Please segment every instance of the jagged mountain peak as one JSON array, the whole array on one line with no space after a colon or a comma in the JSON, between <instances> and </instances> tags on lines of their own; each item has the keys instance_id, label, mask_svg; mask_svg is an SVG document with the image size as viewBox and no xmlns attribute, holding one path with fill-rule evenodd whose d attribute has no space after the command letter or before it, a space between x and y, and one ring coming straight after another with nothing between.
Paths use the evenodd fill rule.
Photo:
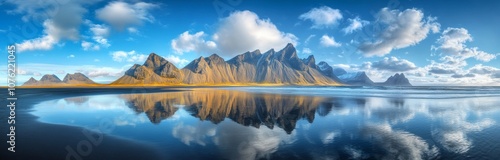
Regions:
<instances>
[{"instance_id":1,"label":"jagged mountain peak","mask_svg":"<svg viewBox=\"0 0 500 160\"><path fill-rule=\"evenodd\" d=\"M314 56L310 56L304 60L298 57L296 49L292 44L289 44L276 53L273 48L262 54L259 49L252 52L246 52L236 56L231 59L226 61L221 57L214 53L208 57L201 56L191 62L179 71L175 78L167 79L156 71L152 74L149 69L144 69L140 66L132 67L130 72L127 72L126 75L112 83L115 84L146 84L150 83L157 84L183 83L188 84L204 84L208 85L215 84L236 84L255 83L298 84L325 84L337 85L337 80L324 75L318 70ZM161 62L160 58L150 58L150 62ZM159 67L164 71L172 71L166 67Z\"/></svg>"},{"instance_id":2,"label":"jagged mountain peak","mask_svg":"<svg viewBox=\"0 0 500 160\"><path fill-rule=\"evenodd\" d=\"M285 50L287 48L291 48L295 49L294 45L291 43L287 43L286 47L285 45Z\"/></svg>"},{"instance_id":3,"label":"jagged mountain peak","mask_svg":"<svg viewBox=\"0 0 500 160\"><path fill-rule=\"evenodd\" d=\"M168 61L164 58L154 53L151 53L148 57L144 64L142 64L146 67L151 68L157 68L171 62Z\"/></svg>"},{"instance_id":4,"label":"jagged mountain peak","mask_svg":"<svg viewBox=\"0 0 500 160\"><path fill-rule=\"evenodd\" d=\"M330 73L334 70L333 69L327 62L321 61L320 61L317 66L318 66L318 69L323 72L323 73L329 75L333 73Z\"/></svg>"},{"instance_id":5,"label":"jagged mountain peak","mask_svg":"<svg viewBox=\"0 0 500 160\"><path fill-rule=\"evenodd\" d=\"M261 51L258 49L257 49L252 52L249 53L257 54L261 54Z\"/></svg>"},{"instance_id":6,"label":"jagged mountain peak","mask_svg":"<svg viewBox=\"0 0 500 160\"><path fill-rule=\"evenodd\" d=\"M200 57L192 61L187 65L183 68L186 69L193 71L191 72L198 73L202 73L205 68L208 67L208 64L203 56L200 56Z\"/></svg>"},{"instance_id":7,"label":"jagged mountain peak","mask_svg":"<svg viewBox=\"0 0 500 160\"><path fill-rule=\"evenodd\" d=\"M327 62L323 61L321 61L317 64L320 65L325 65L330 66Z\"/></svg>"},{"instance_id":8,"label":"jagged mountain peak","mask_svg":"<svg viewBox=\"0 0 500 160\"><path fill-rule=\"evenodd\" d=\"M137 66L135 65L129 69L128 74L134 77L142 77L150 75L149 71L143 68L144 67L149 69L161 77L168 78L175 78L179 76L180 75L180 71L179 70L175 65L164 58L154 53L151 53L146 61L143 65L144 66Z\"/></svg>"},{"instance_id":9,"label":"jagged mountain peak","mask_svg":"<svg viewBox=\"0 0 500 160\"><path fill-rule=\"evenodd\" d=\"M220 64L225 63L225 60L223 58L216 54L213 54L209 56L210 57L205 58L205 62L206 61L210 64L208 65L216 64Z\"/></svg>"},{"instance_id":10,"label":"jagged mountain peak","mask_svg":"<svg viewBox=\"0 0 500 160\"><path fill-rule=\"evenodd\" d=\"M269 55L275 55L273 54L277 52L274 50L276 49L272 48L262 54L267 55L271 56Z\"/></svg>"},{"instance_id":11,"label":"jagged mountain peak","mask_svg":"<svg viewBox=\"0 0 500 160\"><path fill-rule=\"evenodd\" d=\"M252 64L258 63L257 62L262 55L260 51L261 50L256 50L252 52L246 52L242 54L236 56L229 60L228 63L238 65L243 63L244 62Z\"/></svg>"},{"instance_id":12,"label":"jagged mountain peak","mask_svg":"<svg viewBox=\"0 0 500 160\"><path fill-rule=\"evenodd\" d=\"M147 59L150 60L152 59L163 58L157 54L153 52L151 53L150 53Z\"/></svg>"},{"instance_id":13,"label":"jagged mountain peak","mask_svg":"<svg viewBox=\"0 0 500 160\"><path fill-rule=\"evenodd\" d=\"M305 65L307 65L313 68L317 68L316 63L316 61L313 55L308 56L307 58L303 59L303 62L307 64Z\"/></svg>"},{"instance_id":14,"label":"jagged mountain peak","mask_svg":"<svg viewBox=\"0 0 500 160\"><path fill-rule=\"evenodd\" d=\"M285 60L286 59L291 59L298 58L296 49L295 48L292 43L288 43L286 47L285 47L281 50L277 52L276 57L278 59L281 61Z\"/></svg>"}]
</instances>

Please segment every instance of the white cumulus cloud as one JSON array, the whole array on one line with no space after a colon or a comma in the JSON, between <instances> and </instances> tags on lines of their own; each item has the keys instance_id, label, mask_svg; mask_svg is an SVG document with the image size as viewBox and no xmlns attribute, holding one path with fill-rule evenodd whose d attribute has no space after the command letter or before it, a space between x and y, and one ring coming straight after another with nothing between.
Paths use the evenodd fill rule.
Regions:
<instances>
[{"instance_id":1,"label":"white cumulus cloud","mask_svg":"<svg viewBox=\"0 0 500 160\"><path fill-rule=\"evenodd\" d=\"M358 17L353 18L355 19L348 19L349 23L349 25L341 30L346 34L349 34L354 32L355 31L359 30L370 23L369 21L363 20Z\"/></svg>"},{"instance_id":2,"label":"white cumulus cloud","mask_svg":"<svg viewBox=\"0 0 500 160\"><path fill-rule=\"evenodd\" d=\"M29 39L17 44L17 52L39 50L49 50L51 49L62 40L79 40L79 27L81 24L83 14L87 12L83 5L91 4L96 1L41 1L31 0L21 1L9 0L5 3L9 3L16 7L12 10L7 10L8 13L13 14L22 14L22 20L26 22L31 21L43 22L43 31L40 37Z\"/></svg>"},{"instance_id":3,"label":"white cumulus cloud","mask_svg":"<svg viewBox=\"0 0 500 160\"><path fill-rule=\"evenodd\" d=\"M216 49L217 45L212 41L206 41L202 38L206 36L207 35L203 32L198 32L194 34L190 34L189 31L185 31L187 32L184 32L175 39L171 40L171 45L176 54L182 54L185 52L189 52L193 51L199 53L203 53L210 54L216 51Z\"/></svg>"},{"instance_id":4,"label":"white cumulus cloud","mask_svg":"<svg viewBox=\"0 0 500 160\"><path fill-rule=\"evenodd\" d=\"M101 45L102 47L106 47L106 48L110 46L109 42L108 44L108 39L106 38L110 33L110 29L108 26L104 25L96 24L91 24L90 22L89 26L90 26L89 30L91 31L93 35L92 39L97 43Z\"/></svg>"},{"instance_id":5,"label":"white cumulus cloud","mask_svg":"<svg viewBox=\"0 0 500 160\"><path fill-rule=\"evenodd\" d=\"M54 45L58 44L61 39L66 39L77 40L79 36L79 31L75 28L62 28L56 25L53 20L48 19L44 21L43 25L44 31L44 35L41 37L33 39L25 40L23 42L16 44L18 53L19 52L37 50L48 50L52 49Z\"/></svg>"},{"instance_id":6,"label":"white cumulus cloud","mask_svg":"<svg viewBox=\"0 0 500 160\"><path fill-rule=\"evenodd\" d=\"M112 57L114 61L121 62L125 61L135 63L144 63L148 56L144 54L139 54L134 50L128 52L124 51L115 51L111 53Z\"/></svg>"},{"instance_id":7,"label":"white cumulus cloud","mask_svg":"<svg viewBox=\"0 0 500 160\"><path fill-rule=\"evenodd\" d=\"M293 34L280 31L269 19L261 19L254 12L248 11L237 11L239 12L234 12L227 17L220 21L219 27L213 37L214 40L217 44L222 55L233 55L240 54L247 51L252 51L256 49L264 50L266 51L273 48L276 49L285 47L287 43L297 44L298 38Z\"/></svg>"},{"instance_id":8,"label":"white cumulus cloud","mask_svg":"<svg viewBox=\"0 0 500 160\"><path fill-rule=\"evenodd\" d=\"M388 8L384 8L376 14L377 25L384 26L382 31L376 36L374 41L364 42L357 48L367 56L382 56L390 53L394 49L399 49L418 44L421 41L425 39L430 32L435 33L439 32L440 24L435 22L436 18L429 17L425 18L423 11L416 9L407 9L403 11L395 10L389 10Z\"/></svg>"},{"instance_id":9,"label":"white cumulus cloud","mask_svg":"<svg viewBox=\"0 0 500 160\"><path fill-rule=\"evenodd\" d=\"M296 45L298 38L293 34L280 31L269 19L260 19L257 14L250 11L238 11L232 13L227 17L220 20L215 33L211 36L212 40L204 40L205 34L204 32L198 32L194 34L191 34L187 31L181 34L176 39L172 40L171 45L175 52L180 54L192 51L202 53L217 53L223 56L232 56L243 53L247 51L252 51L258 49L266 51L270 49L280 49L284 47L289 43Z\"/></svg>"},{"instance_id":10,"label":"white cumulus cloud","mask_svg":"<svg viewBox=\"0 0 500 160\"><path fill-rule=\"evenodd\" d=\"M83 49L84 50L86 51L91 50L99 50L100 48L100 46L94 43L86 41L82 41L81 46Z\"/></svg>"},{"instance_id":11,"label":"white cumulus cloud","mask_svg":"<svg viewBox=\"0 0 500 160\"><path fill-rule=\"evenodd\" d=\"M325 34L326 35L323 35L320 39L320 44L325 47L340 47L341 45L341 43L336 42L333 36L331 37Z\"/></svg>"},{"instance_id":12,"label":"white cumulus cloud","mask_svg":"<svg viewBox=\"0 0 500 160\"><path fill-rule=\"evenodd\" d=\"M302 53L305 54L311 54L312 52L313 51L309 48L303 48Z\"/></svg>"},{"instance_id":13,"label":"white cumulus cloud","mask_svg":"<svg viewBox=\"0 0 500 160\"><path fill-rule=\"evenodd\" d=\"M436 43L441 44L437 47L433 47L432 49L441 51L442 53L453 56L459 57L463 59L474 58L480 61L488 62L496 58L497 55L488 53L480 50L476 47L468 48L465 43L470 42L474 39L472 37L469 33L465 28L448 28L444 30L441 36Z\"/></svg>"},{"instance_id":14,"label":"white cumulus cloud","mask_svg":"<svg viewBox=\"0 0 500 160\"><path fill-rule=\"evenodd\" d=\"M170 55L166 57L163 57L168 61L175 64L178 68L179 67L186 65L189 61L187 59L183 59L178 56L172 55Z\"/></svg>"},{"instance_id":15,"label":"white cumulus cloud","mask_svg":"<svg viewBox=\"0 0 500 160\"><path fill-rule=\"evenodd\" d=\"M319 29L324 28L328 28L337 24L339 20L341 20L343 17L340 11L340 10L331 8L326 6L323 6L318 8L314 8L307 12L299 16L299 19L304 20L309 20L313 22L313 24L311 28L315 28Z\"/></svg>"},{"instance_id":16,"label":"white cumulus cloud","mask_svg":"<svg viewBox=\"0 0 500 160\"><path fill-rule=\"evenodd\" d=\"M118 29L124 29L129 26L142 24L145 21L152 22L156 19L150 14L150 10L154 8L158 7L158 5L150 3L142 2L133 3L128 3L120 1L115 1L109 3L103 8L97 10L95 14L97 18L110 24L114 27Z\"/></svg>"},{"instance_id":17,"label":"white cumulus cloud","mask_svg":"<svg viewBox=\"0 0 500 160\"><path fill-rule=\"evenodd\" d=\"M400 72L412 70L417 68L415 64L405 59L399 59L395 57L385 57L385 58L379 61L373 62L371 65L371 67L376 69L383 70L391 71L396 72Z\"/></svg>"}]
</instances>

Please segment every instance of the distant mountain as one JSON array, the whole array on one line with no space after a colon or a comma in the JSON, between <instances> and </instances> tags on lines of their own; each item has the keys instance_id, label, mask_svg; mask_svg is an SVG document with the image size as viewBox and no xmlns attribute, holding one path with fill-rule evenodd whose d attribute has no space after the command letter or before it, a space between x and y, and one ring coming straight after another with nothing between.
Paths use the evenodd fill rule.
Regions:
<instances>
[{"instance_id":1,"label":"distant mountain","mask_svg":"<svg viewBox=\"0 0 500 160\"><path fill-rule=\"evenodd\" d=\"M39 83L48 83L46 84L55 83L62 83L62 82L56 75L52 74L48 74L44 75L40 80Z\"/></svg>"},{"instance_id":2,"label":"distant mountain","mask_svg":"<svg viewBox=\"0 0 500 160\"><path fill-rule=\"evenodd\" d=\"M368 77L364 71L360 71L362 72L347 72L344 74L338 76L340 80L346 84L360 86L369 86L374 85L374 82Z\"/></svg>"},{"instance_id":3,"label":"distant mountain","mask_svg":"<svg viewBox=\"0 0 500 160\"><path fill-rule=\"evenodd\" d=\"M295 85L339 85L343 84L361 86L383 85L394 86L411 86L408 79L401 73L390 77L387 81L380 83L375 83L367 76L365 72L348 72L341 68L333 68L327 63L321 60L316 66L316 61L315 56L311 55L304 59L300 59L295 48L292 44L287 44L283 49L277 52L272 49L262 54L259 49L252 52L248 52L238 55L227 61L216 54L213 54L208 57L200 57L192 61L182 69L177 68L174 64L168 61L164 58L152 52L143 64L135 64L125 72L123 76L111 83L111 85L174 85L178 84L199 85L219 85L272 84ZM67 74L62 81L56 75L50 74L45 75L38 81L32 77L22 86L59 85L69 85L98 84L79 72L74 74Z\"/></svg>"},{"instance_id":4,"label":"distant mountain","mask_svg":"<svg viewBox=\"0 0 500 160\"><path fill-rule=\"evenodd\" d=\"M366 74L364 71L356 72L348 72L341 68L335 68L331 67L327 62L321 61L318 65L318 69L326 76L337 80L337 81L348 85L361 86L411 86L409 80L405 77L403 73L399 74L399 73L394 75L394 76L389 77L385 82L377 83L373 82Z\"/></svg>"},{"instance_id":5,"label":"distant mountain","mask_svg":"<svg viewBox=\"0 0 500 160\"><path fill-rule=\"evenodd\" d=\"M25 86L33 86L48 85L52 85L63 84L63 83L56 75L52 74L46 74L38 81L36 80L32 77L26 82L22 85Z\"/></svg>"},{"instance_id":6,"label":"distant mountain","mask_svg":"<svg viewBox=\"0 0 500 160\"><path fill-rule=\"evenodd\" d=\"M69 73L64 77L63 82L67 84L95 84L95 82L88 78L88 77L81 73L78 73L70 74Z\"/></svg>"},{"instance_id":7,"label":"distant mountain","mask_svg":"<svg viewBox=\"0 0 500 160\"><path fill-rule=\"evenodd\" d=\"M318 64L318 65L323 74L342 83L349 85L364 86L369 86L373 85L373 81L367 76L365 72L355 72L349 73L343 69L341 68L337 68L333 69L329 64L323 61Z\"/></svg>"},{"instance_id":8,"label":"distant mountain","mask_svg":"<svg viewBox=\"0 0 500 160\"><path fill-rule=\"evenodd\" d=\"M389 77L385 82L381 83L377 84L379 85L388 86L412 86L408 79L407 79L403 73L400 74L398 73L393 76Z\"/></svg>"},{"instance_id":9,"label":"distant mountain","mask_svg":"<svg viewBox=\"0 0 500 160\"><path fill-rule=\"evenodd\" d=\"M342 75L347 73L348 72L341 68L336 68L334 69L333 70L333 74L336 75Z\"/></svg>"},{"instance_id":10,"label":"distant mountain","mask_svg":"<svg viewBox=\"0 0 500 160\"><path fill-rule=\"evenodd\" d=\"M36 85L38 82L38 80L37 80L32 77L28 80L28 81L23 84L23 86L32 85Z\"/></svg>"},{"instance_id":11,"label":"distant mountain","mask_svg":"<svg viewBox=\"0 0 500 160\"><path fill-rule=\"evenodd\" d=\"M318 63L317 67L323 75L324 75L338 82L343 83L344 83L341 79L340 80L336 74L335 75L335 70L327 63L323 61L322 61Z\"/></svg>"},{"instance_id":12,"label":"distant mountain","mask_svg":"<svg viewBox=\"0 0 500 160\"><path fill-rule=\"evenodd\" d=\"M56 75L52 74L47 74L42 77L39 81L31 77L28 81L23 84L23 86L44 86L59 85L78 84L96 84L95 82L91 80L86 76L80 73L77 73L73 74L67 74L62 82Z\"/></svg>"},{"instance_id":13,"label":"distant mountain","mask_svg":"<svg viewBox=\"0 0 500 160\"><path fill-rule=\"evenodd\" d=\"M191 62L183 68L179 69L165 59L153 53L151 53L145 63L142 65L137 64L133 66L120 78L111 84L116 85L147 84L194 84L198 85L227 84L250 84L254 83L267 84L309 84L332 85L339 84L336 80L324 75L318 70L313 55L305 59L301 59L297 56L297 52L292 44L288 44L285 48L277 52L272 49L262 54L259 50L248 52L238 55L227 61L216 54L206 57L199 57Z\"/></svg>"}]
</instances>

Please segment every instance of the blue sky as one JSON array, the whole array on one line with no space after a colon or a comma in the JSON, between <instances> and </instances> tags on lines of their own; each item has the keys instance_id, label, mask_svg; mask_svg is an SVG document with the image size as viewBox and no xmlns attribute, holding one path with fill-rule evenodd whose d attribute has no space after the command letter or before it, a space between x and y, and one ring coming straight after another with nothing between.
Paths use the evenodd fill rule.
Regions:
<instances>
[{"instance_id":1,"label":"blue sky","mask_svg":"<svg viewBox=\"0 0 500 160\"><path fill-rule=\"evenodd\" d=\"M288 43L293 43L296 47L300 57L305 58L311 54L315 56L317 61L325 61L334 66L343 68L349 71L365 71L375 81L383 81L392 74L402 72L408 76L413 84L420 85L500 85L500 61L497 57L500 52L500 19L495 15L500 15L500 2L463 0L453 1L375 1L371 0L355 1L259 1L237 0L189 1L103 1L98 0L52 1L27 0L23 1L8 0L1 3L2 12L0 16L5 22L0 24L1 45L17 44L18 80L20 85L31 77L38 79L45 74L56 74L62 79L66 73L82 72L98 82L107 83L116 79L135 63L142 64L149 53L154 52L168 59L181 68L195 58L217 53L227 60L238 54L259 49L263 52L273 48L278 51ZM2 85L6 85L6 76L2 76ZM6 52L6 47L2 47L0 51Z\"/></svg>"}]
</instances>

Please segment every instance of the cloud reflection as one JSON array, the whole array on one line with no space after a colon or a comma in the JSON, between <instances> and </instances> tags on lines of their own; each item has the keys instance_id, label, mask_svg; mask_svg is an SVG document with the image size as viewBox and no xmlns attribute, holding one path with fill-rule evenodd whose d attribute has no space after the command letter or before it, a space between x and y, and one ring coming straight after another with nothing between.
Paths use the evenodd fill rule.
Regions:
<instances>
[{"instance_id":1,"label":"cloud reflection","mask_svg":"<svg viewBox=\"0 0 500 160\"><path fill-rule=\"evenodd\" d=\"M187 145L196 144L204 146L212 142L227 159L242 160L249 160L265 158L270 158L271 154L277 151L279 146L283 144L291 144L296 140L295 133L289 134L282 130L271 129L267 128L260 128L248 127L229 121L224 121L217 125L209 122L199 122L195 125L186 125L180 122L173 128L172 135Z\"/></svg>"},{"instance_id":2,"label":"cloud reflection","mask_svg":"<svg viewBox=\"0 0 500 160\"><path fill-rule=\"evenodd\" d=\"M185 125L181 122L180 122L173 128L172 133L173 137L177 138L183 142L184 144L189 145L192 143L195 143L204 146L207 144L206 139L208 137L214 137L216 133L216 125L211 123L201 122L200 122L195 126Z\"/></svg>"},{"instance_id":3,"label":"cloud reflection","mask_svg":"<svg viewBox=\"0 0 500 160\"><path fill-rule=\"evenodd\" d=\"M386 154L382 156L382 159L398 159L411 160L426 159L430 159L434 157L438 154L438 150L435 146L431 146L420 137L405 131L397 130L393 130L390 125L386 124L381 124L377 125L373 124L368 124L370 125L365 126L362 131L365 136L373 138L376 142L375 144L386 151Z\"/></svg>"}]
</instances>

